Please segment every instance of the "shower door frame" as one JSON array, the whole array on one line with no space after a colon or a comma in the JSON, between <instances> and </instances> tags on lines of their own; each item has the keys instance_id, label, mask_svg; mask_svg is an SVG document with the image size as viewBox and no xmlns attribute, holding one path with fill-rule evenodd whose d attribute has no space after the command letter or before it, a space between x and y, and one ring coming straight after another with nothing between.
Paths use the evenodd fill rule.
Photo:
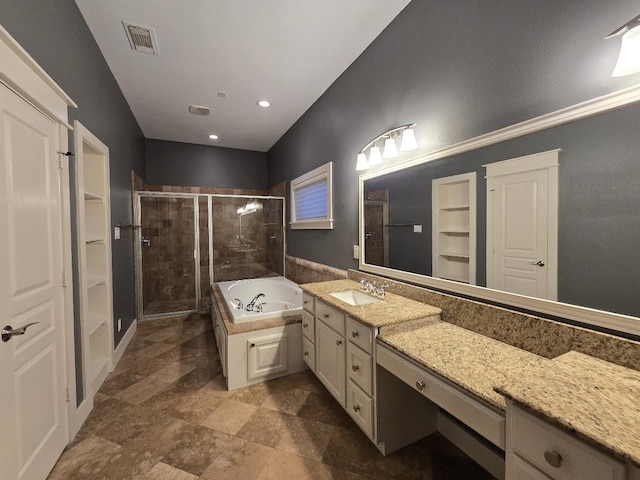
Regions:
<instances>
[{"instance_id":1,"label":"shower door frame","mask_svg":"<svg viewBox=\"0 0 640 480\"><path fill-rule=\"evenodd\" d=\"M211 285L215 282L214 273L213 238L213 198L236 198L268 200L282 200L282 229L283 241L282 264L283 277L286 276L286 256L287 246L286 223L286 196L263 195L232 194L181 193L177 192L135 191L134 216L134 224L139 228L134 228L135 287L136 291L136 300L138 319L143 320L150 320L197 312L202 313L206 312L200 309L202 295L201 288L200 261L201 257L200 234L200 209L199 200L202 196L207 198L207 216L209 263L209 281ZM196 309L188 310L148 315L144 315L142 256L142 240L141 197L192 198L194 202L194 233L195 237L194 250Z\"/></svg>"}]
</instances>

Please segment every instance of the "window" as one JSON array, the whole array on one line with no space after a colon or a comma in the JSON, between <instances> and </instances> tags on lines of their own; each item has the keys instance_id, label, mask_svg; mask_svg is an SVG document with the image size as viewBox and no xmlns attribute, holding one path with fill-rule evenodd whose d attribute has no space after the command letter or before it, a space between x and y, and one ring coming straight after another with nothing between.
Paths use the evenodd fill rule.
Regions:
<instances>
[{"instance_id":1,"label":"window","mask_svg":"<svg viewBox=\"0 0 640 480\"><path fill-rule=\"evenodd\" d=\"M332 162L329 162L291 181L291 220L290 224L292 229L333 229L332 194Z\"/></svg>"}]
</instances>

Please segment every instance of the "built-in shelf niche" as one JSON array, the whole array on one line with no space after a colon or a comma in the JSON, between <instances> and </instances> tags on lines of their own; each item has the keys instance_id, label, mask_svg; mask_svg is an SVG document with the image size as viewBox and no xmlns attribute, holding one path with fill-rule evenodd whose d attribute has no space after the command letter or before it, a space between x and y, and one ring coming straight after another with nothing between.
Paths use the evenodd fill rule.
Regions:
<instances>
[{"instance_id":1,"label":"built-in shelf niche","mask_svg":"<svg viewBox=\"0 0 640 480\"><path fill-rule=\"evenodd\" d=\"M84 398L92 398L98 390L112 369L113 333L112 274L110 231L111 227L110 209L109 152L107 147L81 124L77 120L74 124L76 159L77 226L78 236L78 282L80 305L80 319L82 343L84 386Z\"/></svg>"},{"instance_id":2,"label":"built-in shelf niche","mask_svg":"<svg viewBox=\"0 0 640 480\"><path fill-rule=\"evenodd\" d=\"M436 179L432 180L432 252L432 275L436 277L476 285L476 176L475 172Z\"/></svg>"}]
</instances>

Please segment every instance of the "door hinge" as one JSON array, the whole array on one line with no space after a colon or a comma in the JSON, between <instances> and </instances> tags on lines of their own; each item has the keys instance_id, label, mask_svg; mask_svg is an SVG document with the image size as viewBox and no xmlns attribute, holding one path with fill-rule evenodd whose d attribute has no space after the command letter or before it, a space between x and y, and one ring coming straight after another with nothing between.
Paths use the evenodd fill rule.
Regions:
<instances>
[{"instance_id":1,"label":"door hinge","mask_svg":"<svg viewBox=\"0 0 640 480\"><path fill-rule=\"evenodd\" d=\"M63 159L60 155L58 158L58 168L61 170L65 169L64 168L64 164Z\"/></svg>"},{"instance_id":2,"label":"door hinge","mask_svg":"<svg viewBox=\"0 0 640 480\"><path fill-rule=\"evenodd\" d=\"M62 272L62 287L66 287L67 285L66 273L66 269L63 269Z\"/></svg>"},{"instance_id":3,"label":"door hinge","mask_svg":"<svg viewBox=\"0 0 640 480\"><path fill-rule=\"evenodd\" d=\"M66 403L69 403L70 401L70 389L68 385L66 387Z\"/></svg>"}]
</instances>

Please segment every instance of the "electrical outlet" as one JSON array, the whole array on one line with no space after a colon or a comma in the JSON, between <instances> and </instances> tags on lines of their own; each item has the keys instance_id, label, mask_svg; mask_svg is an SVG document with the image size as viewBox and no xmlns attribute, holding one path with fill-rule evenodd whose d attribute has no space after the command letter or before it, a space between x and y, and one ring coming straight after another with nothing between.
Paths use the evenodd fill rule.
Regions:
<instances>
[{"instance_id":1,"label":"electrical outlet","mask_svg":"<svg viewBox=\"0 0 640 480\"><path fill-rule=\"evenodd\" d=\"M114 240L119 240L121 237L120 227L116 226L115 228L114 226Z\"/></svg>"},{"instance_id":2,"label":"electrical outlet","mask_svg":"<svg viewBox=\"0 0 640 480\"><path fill-rule=\"evenodd\" d=\"M122 321L120 317L117 321L117 331L120 332L122 328Z\"/></svg>"},{"instance_id":3,"label":"electrical outlet","mask_svg":"<svg viewBox=\"0 0 640 480\"><path fill-rule=\"evenodd\" d=\"M357 245L353 245L353 258L355 259L359 259L359 246Z\"/></svg>"}]
</instances>

